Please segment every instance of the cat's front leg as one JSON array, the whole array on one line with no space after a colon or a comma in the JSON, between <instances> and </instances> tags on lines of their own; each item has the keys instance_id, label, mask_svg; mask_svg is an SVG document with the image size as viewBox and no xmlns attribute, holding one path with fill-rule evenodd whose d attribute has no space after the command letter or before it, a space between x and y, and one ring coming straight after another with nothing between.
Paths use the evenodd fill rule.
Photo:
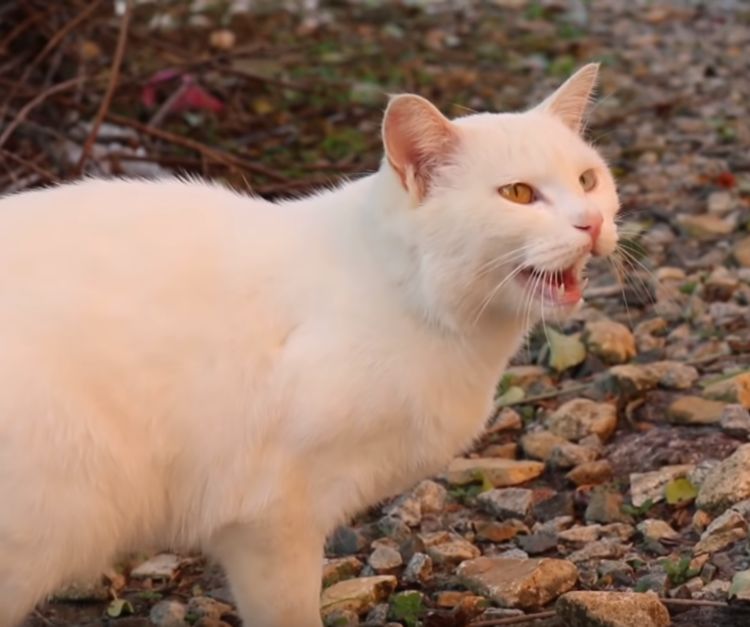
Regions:
<instances>
[{"instance_id":1,"label":"cat's front leg","mask_svg":"<svg viewBox=\"0 0 750 627\"><path fill-rule=\"evenodd\" d=\"M325 535L311 528L309 519L289 518L288 519L231 525L217 534L211 543L211 551L219 559L227 574L232 592L245 627L321 627L320 609L321 571Z\"/></svg>"}]
</instances>

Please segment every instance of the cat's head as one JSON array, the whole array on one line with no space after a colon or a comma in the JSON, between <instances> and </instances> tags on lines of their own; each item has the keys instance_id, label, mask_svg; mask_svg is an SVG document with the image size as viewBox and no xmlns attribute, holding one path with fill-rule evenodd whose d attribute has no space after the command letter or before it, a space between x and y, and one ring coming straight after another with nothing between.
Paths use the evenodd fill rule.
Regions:
<instances>
[{"instance_id":1,"label":"cat's head","mask_svg":"<svg viewBox=\"0 0 750 627\"><path fill-rule=\"evenodd\" d=\"M441 282L440 273L444 273L447 290L451 281L463 282L455 287L468 307L485 311L500 311L536 320L541 314L556 317L567 313L582 300L583 269L591 255L607 256L614 251L618 238L614 219L619 207L614 180L604 160L582 137L584 118L599 68L593 63L582 68L538 106L522 113L474 114L450 121L425 99L411 94L392 97L384 118L383 137L387 162L411 200L410 218L421 235L424 271L433 273L433 281Z\"/></svg>"}]
</instances>

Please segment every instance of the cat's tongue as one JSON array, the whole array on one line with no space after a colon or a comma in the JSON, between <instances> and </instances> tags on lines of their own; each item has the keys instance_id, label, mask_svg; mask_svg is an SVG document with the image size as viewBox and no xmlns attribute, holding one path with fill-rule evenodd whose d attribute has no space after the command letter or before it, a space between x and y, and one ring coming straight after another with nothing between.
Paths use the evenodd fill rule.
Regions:
<instances>
[{"instance_id":1,"label":"cat's tongue","mask_svg":"<svg viewBox=\"0 0 750 627\"><path fill-rule=\"evenodd\" d=\"M544 299L548 302L558 305L571 305L577 303L582 297L582 286L576 275L575 270L571 267L564 270L545 274L541 289L544 290Z\"/></svg>"}]
</instances>

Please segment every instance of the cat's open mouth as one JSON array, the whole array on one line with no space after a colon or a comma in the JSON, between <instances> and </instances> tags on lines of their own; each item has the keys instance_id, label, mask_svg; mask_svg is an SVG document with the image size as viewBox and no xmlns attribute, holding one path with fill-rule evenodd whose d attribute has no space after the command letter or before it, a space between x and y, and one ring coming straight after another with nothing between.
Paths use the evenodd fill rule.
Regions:
<instances>
[{"instance_id":1,"label":"cat's open mouth","mask_svg":"<svg viewBox=\"0 0 750 627\"><path fill-rule=\"evenodd\" d=\"M525 289L531 289L545 304L557 306L567 306L575 304L582 298L584 283L582 277L583 263L578 262L566 268L557 270L543 270L533 267L524 268L518 275L520 281Z\"/></svg>"}]
</instances>

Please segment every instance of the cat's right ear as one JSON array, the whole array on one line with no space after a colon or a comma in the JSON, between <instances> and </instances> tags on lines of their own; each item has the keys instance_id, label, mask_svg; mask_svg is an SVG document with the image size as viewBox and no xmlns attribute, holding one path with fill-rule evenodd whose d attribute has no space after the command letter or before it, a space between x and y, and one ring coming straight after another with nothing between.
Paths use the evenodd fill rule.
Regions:
<instances>
[{"instance_id":1,"label":"cat's right ear","mask_svg":"<svg viewBox=\"0 0 750 627\"><path fill-rule=\"evenodd\" d=\"M455 128L447 118L442 115L438 109L427 100L411 93L392 97L385 112L382 132L386 158L398 175L405 189L416 202L423 200L429 189L436 167L445 162L458 140Z\"/></svg>"}]
</instances>

